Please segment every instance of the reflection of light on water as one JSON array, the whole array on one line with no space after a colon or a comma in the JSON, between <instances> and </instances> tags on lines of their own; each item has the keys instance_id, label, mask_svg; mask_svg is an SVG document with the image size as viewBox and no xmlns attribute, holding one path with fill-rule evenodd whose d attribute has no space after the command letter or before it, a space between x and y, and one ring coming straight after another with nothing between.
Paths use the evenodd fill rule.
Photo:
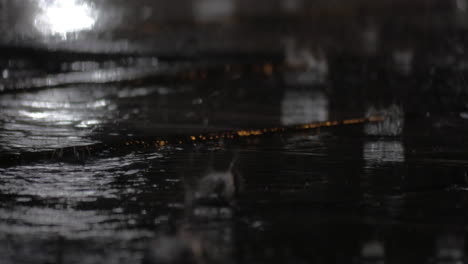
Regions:
<instances>
[{"instance_id":1,"label":"reflection of light on water","mask_svg":"<svg viewBox=\"0 0 468 264\"><path fill-rule=\"evenodd\" d=\"M99 120L84 120L86 121L82 121L77 125L76 126L76 127L83 128L87 128L92 127L101 123L100 122Z\"/></svg>"},{"instance_id":2,"label":"reflection of light on water","mask_svg":"<svg viewBox=\"0 0 468 264\"><path fill-rule=\"evenodd\" d=\"M17 207L15 211L4 210L1 212L3 216L7 216L11 219L17 219L24 223L32 225L41 226L38 231L48 231L67 230L68 229L73 232L86 231L89 229L88 224L98 223L107 219L105 216L100 216L93 212L66 211L48 208L37 208ZM31 228L22 228L18 225L8 225L8 231L6 226L0 224L0 228L3 232L22 233L30 232Z\"/></svg>"},{"instance_id":3,"label":"reflection of light on water","mask_svg":"<svg viewBox=\"0 0 468 264\"><path fill-rule=\"evenodd\" d=\"M324 121L328 120L328 100L326 96L322 93L318 92L300 91L286 91L286 92L281 103L281 124L285 125L289 125L307 123L319 121Z\"/></svg>"},{"instance_id":4,"label":"reflection of light on water","mask_svg":"<svg viewBox=\"0 0 468 264\"><path fill-rule=\"evenodd\" d=\"M109 99L105 99L105 93L95 89L65 89L63 88L46 90L34 93L25 93L14 95L10 95L6 94L0 97L0 102L2 127L3 131L0 134L0 142L3 148L10 149L24 148L29 149L34 149L63 147L73 145L84 145L94 142L86 137L107 118L113 118L113 105Z\"/></svg>"},{"instance_id":5,"label":"reflection of light on water","mask_svg":"<svg viewBox=\"0 0 468 264\"><path fill-rule=\"evenodd\" d=\"M82 128L84 124L96 125L100 123L99 120L82 120L84 116L80 114L75 111L77 109L69 109L73 106L68 102L64 102L67 98L63 98L57 97L51 97L49 102L42 102L38 101L32 102L25 102L27 106L34 108L32 111L22 110L18 111L19 115L24 117L29 118L35 121L42 121L47 122L51 124L72 124L77 121L81 121L80 124ZM86 103L84 104L84 108L88 108L92 109L101 108L107 106L108 102L105 100L95 100L97 101ZM55 102L53 101L58 100Z\"/></svg>"},{"instance_id":6,"label":"reflection of light on water","mask_svg":"<svg viewBox=\"0 0 468 264\"><path fill-rule=\"evenodd\" d=\"M141 230L122 230L122 224L117 221L124 222L123 217L116 214L108 214L98 211L84 211L72 209L59 209L43 207L27 207L18 206L13 209L0 209L0 233L18 236L24 235L55 234L68 238L75 239L91 238L97 236L101 238L115 238L119 240L146 237L153 235L150 232ZM114 231L119 229L119 232Z\"/></svg>"},{"instance_id":7,"label":"reflection of light on water","mask_svg":"<svg viewBox=\"0 0 468 264\"><path fill-rule=\"evenodd\" d=\"M37 29L44 34L51 35L58 35L65 38L67 33L69 33L92 29L96 21L97 15L96 11L92 7L92 6L82 1L76 0L40 0L39 3L40 12L35 18L34 23Z\"/></svg>"},{"instance_id":8,"label":"reflection of light on water","mask_svg":"<svg viewBox=\"0 0 468 264\"><path fill-rule=\"evenodd\" d=\"M77 121L80 121L81 117L74 115L68 111L53 111L35 112L31 112L22 110L17 113L22 116L35 120L49 122L53 122L58 125L68 125L72 124ZM96 125L100 123L99 120L86 120L82 121L76 126L84 128L89 127L91 125Z\"/></svg>"},{"instance_id":9,"label":"reflection of light on water","mask_svg":"<svg viewBox=\"0 0 468 264\"><path fill-rule=\"evenodd\" d=\"M0 188L0 193L5 194L13 194L24 197L48 198L67 199L68 203L72 204L87 201L93 201L98 198L105 198L109 199L116 198L120 195L126 193L130 187L137 187L145 182L138 177L140 171L134 168L136 163L143 161L150 161L163 157L158 153L152 154L132 154L121 157L116 157L101 159L86 163L86 165L64 164L56 163L38 164L27 166L16 167L0 170L1 175L3 176ZM125 186L126 190L117 189L111 185L118 175L135 176L134 181L130 183L133 186Z\"/></svg>"},{"instance_id":10,"label":"reflection of light on water","mask_svg":"<svg viewBox=\"0 0 468 264\"><path fill-rule=\"evenodd\" d=\"M50 201L63 201L56 203L59 207L62 203L66 208L55 208L36 206L17 206L13 208L0 209L0 232L14 234L44 232L53 232L68 237L85 237L91 235L105 236L119 228L119 234L122 227L135 216L124 213L120 207L122 203L115 203L113 207L104 206L100 211L86 210L79 210L74 206L84 203L93 203L100 199L119 201L121 196L128 196L133 190L147 185L146 180L141 176L141 171L145 171L150 165L151 161L162 158L162 154L156 153L140 154L106 158L89 161L85 164L43 163L0 169L0 175L2 175L2 184L0 184L0 194L17 197L16 202L21 203L33 200ZM122 176L132 178L124 183L114 184ZM129 231L129 235L139 235L135 232Z\"/></svg>"},{"instance_id":11,"label":"reflection of light on water","mask_svg":"<svg viewBox=\"0 0 468 264\"><path fill-rule=\"evenodd\" d=\"M366 142L364 145L364 158L366 163L375 164L375 163L379 164L390 163L403 162L405 161L404 152L404 148L401 142L397 141L373 141L371 142Z\"/></svg>"},{"instance_id":12,"label":"reflection of light on water","mask_svg":"<svg viewBox=\"0 0 468 264\"><path fill-rule=\"evenodd\" d=\"M73 71L70 72L54 74L50 74L43 76L31 78L27 76L21 79L17 78L14 82L9 83L4 89L10 90L29 89L38 87L66 85L66 84L87 83L102 83L132 80L146 77L155 74L160 74L168 68L157 67L152 65L147 66L143 65L135 67L125 67L101 68L94 70L87 70L86 66L92 69L92 65L83 66L83 70L76 71L72 68L66 68ZM62 65L63 69L67 66Z\"/></svg>"},{"instance_id":13,"label":"reflection of light on water","mask_svg":"<svg viewBox=\"0 0 468 264\"><path fill-rule=\"evenodd\" d=\"M165 87L137 87L122 88L113 86L104 88L91 86L74 87L49 89L29 93L25 92L17 94L4 94L0 96L0 149L12 151L24 150L31 151L46 150L71 146L81 146L91 144L96 142L90 135L117 135L128 127L119 128L113 127L112 132L104 128L108 124L132 118L139 114L141 107L139 98L153 94L168 94L176 91ZM125 106L120 108L122 102Z\"/></svg>"}]
</instances>

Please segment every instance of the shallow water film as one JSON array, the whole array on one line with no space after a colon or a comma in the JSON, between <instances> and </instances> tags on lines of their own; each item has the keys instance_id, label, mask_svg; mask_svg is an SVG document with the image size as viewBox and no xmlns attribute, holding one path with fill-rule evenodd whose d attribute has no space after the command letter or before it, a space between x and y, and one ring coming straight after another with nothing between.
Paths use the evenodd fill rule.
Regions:
<instances>
[{"instance_id":1,"label":"shallow water film","mask_svg":"<svg viewBox=\"0 0 468 264\"><path fill-rule=\"evenodd\" d=\"M468 41L468 0L429 1L306 0L185 0L164 1L58 0L0 0L0 264L137 263L464 263L468 262L468 119Z\"/></svg>"}]
</instances>

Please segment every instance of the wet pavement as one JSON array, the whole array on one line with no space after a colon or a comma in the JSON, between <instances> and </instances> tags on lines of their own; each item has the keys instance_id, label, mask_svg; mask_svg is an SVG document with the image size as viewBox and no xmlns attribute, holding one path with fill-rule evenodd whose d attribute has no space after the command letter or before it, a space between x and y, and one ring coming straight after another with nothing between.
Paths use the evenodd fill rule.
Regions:
<instances>
[{"instance_id":1,"label":"wet pavement","mask_svg":"<svg viewBox=\"0 0 468 264\"><path fill-rule=\"evenodd\" d=\"M467 263L468 177L468 90L465 78L467 67L467 2L462 0L439 3L432 1L370 3L364 0L330 4L318 0L314 5L300 0L276 1L269 7L254 7L241 0L179 2L172 4L155 1L64 1L0 1L0 27L5 34L0 37L0 264L28 263L345 263ZM57 24L71 8L78 23ZM331 123L335 121L379 117L379 122L359 122ZM305 130L288 128L309 123L322 125Z\"/></svg>"}]
</instances>

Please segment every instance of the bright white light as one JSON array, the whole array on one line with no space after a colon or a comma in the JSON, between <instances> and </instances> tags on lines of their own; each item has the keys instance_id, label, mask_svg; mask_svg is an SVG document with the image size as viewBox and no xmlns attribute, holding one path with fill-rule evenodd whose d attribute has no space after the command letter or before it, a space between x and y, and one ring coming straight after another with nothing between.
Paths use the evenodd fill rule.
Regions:
<instances>
[{"instance_id":1,"label":"bright white light","mask_svg":"<svg viewBox=\"0 0 468 264\"><path fill-rule=\"evenodd\" d=\"M97 17L97 12L93 9L91 5L79 0L40 0L38 4L40 11L34 21L35 27L44 34L49 35L57 35L66 39L67 33L79 32L80 31L92 29L95 24Z\"/></svg>"}]
</instances>

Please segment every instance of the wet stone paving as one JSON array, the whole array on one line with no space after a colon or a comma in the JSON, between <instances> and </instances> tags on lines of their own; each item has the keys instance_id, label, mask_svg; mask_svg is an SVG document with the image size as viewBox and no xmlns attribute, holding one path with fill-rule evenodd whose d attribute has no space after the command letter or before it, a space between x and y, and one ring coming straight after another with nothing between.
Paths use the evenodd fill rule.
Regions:
<instances>
[{"instance_id":1,"label":"wet stone paving","mask_svg":"<svg viewBox=\"0 0 468 264\"><path fill-rule=\"evenodd\" d=\"M112 1L0 0L0 77L0 264L199 263L466 263L468 226L468 84L465 77L468 72L468 1L462 0L440 2L426 1L341 1L261 0L256 7L244 0Z\"/></svg>"}]
</instances>

